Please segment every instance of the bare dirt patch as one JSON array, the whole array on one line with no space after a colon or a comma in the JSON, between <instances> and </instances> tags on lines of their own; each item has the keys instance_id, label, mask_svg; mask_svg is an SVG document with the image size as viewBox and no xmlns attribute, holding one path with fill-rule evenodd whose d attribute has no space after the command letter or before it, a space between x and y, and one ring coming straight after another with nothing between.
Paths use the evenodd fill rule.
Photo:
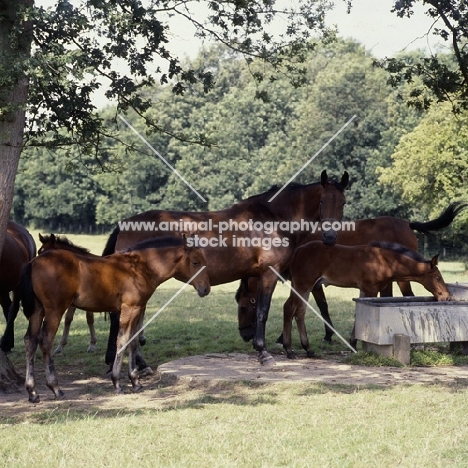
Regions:
<instances>
[{"instance_id":1,"label":"bare dirt patch","mask_svg":"<svg viewBox=\"0 0 468 468\"><path fill-rule=\"evenodd\" d=\"M60 386L65 393L65 400L56 400L51 392L46 386L43 371L38 369L36 377L37 387L42 401L38 404L32 404L28 402L26 391L10 394L0 394L0 411L1 419L7 421L10 417L14 420L25 419L38 413L51 414L57 410L83 411L89 414L95 411L118 414L151 408L165 400L177 396L195 385L205 392L216 389L220 382L231 382L248 381L260 384L305 382L358 387L379 386L386 387L404 384L415 384L468 385L468 366L425 367L411 368L381 367L369 367L346 364L336 359L306 359L288 360L284 355L274 355L276 364L271 366L260 366L254 354L231 353L233 354L209 354L184 358L169 362L159 366L158 371L142 380L144 387L144 393L133 394L128 385L124 395L114 395L110 378L106 375L90 378L82 378L78 369L70 369L65 373L59 373ZM128 382L126 375L122 374L122 384Z\"/></svg>"},{"instance_id":2,"label":"bare dirt patch","mask_svg":"<svg viewBox=\"0 0 468 468\"><path fill-rule=\"evenodd\" d=\"M312 359L300 358L296 360L290 360L282 355L275 355L276 364L272 366L260 366L254 354L231 353L233 354L209 354L184 358L161 365L158 370L164 374L172 374L179 378L184 378L204 380L221 380L234 381L244 380L262 382L291 382L295 381L334 384L366 386L371 385L385 386L398 384L453 383L460 379L468 379L468 366L419 367L415 368L381 367L371 367L345 364L336 360L328 359Z\"/></svg>"}]
</instances>

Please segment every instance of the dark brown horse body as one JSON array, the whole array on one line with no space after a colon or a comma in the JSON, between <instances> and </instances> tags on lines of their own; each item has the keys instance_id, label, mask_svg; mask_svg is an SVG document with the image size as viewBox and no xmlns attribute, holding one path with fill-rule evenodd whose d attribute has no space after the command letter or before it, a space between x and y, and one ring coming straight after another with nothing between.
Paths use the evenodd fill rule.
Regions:
<instances>
[{"instance_id":1,"label":"dark brown horse body","mask_svg":"<svg viewBox=\"0 0 468 468\"><path fill-rule=\"evenodd\" d=\"M176 276L186 282L192 279L191 283L202 297L211 291L202 249L187 248L182 238L166 237L147 241L136 246L128 252L118 253L105 258L79 255L65 250L51 250L35 258L26 268L21 279L21 294L24 312L29 321L28 331L25 336L26 358L26 385L30 401L36 402L39 398L35 390L34 367L34 358L38 343L41 347L48 386L57 397L64 395L59 387L52 357L52 347L57 330L65 310L71 306L93 312L106 310L119 313L120 327L117 342L117 351L112 372L112 379L116 392L120 392L120 372L125 346L129 346L129 375L134 391L141 389L136 369L135 356L137 340L132 339L141 327L146 304L158 285L170 278Z\"/></svg>"},{"instance_id":2,"label":"dark brown horse body","mask_svg":"<svg viewBox=\"0 0 468 468\"><path fill-rule=\"evenodd\" d=\"M193 234L208 244L204 250L211 285L223 284L249 276L258 278L258 286L255 335L253 341L254 347L259 353L259 360L263 363L271 362L272 358L265 348L265 328L272 295L278 279L269 266L281 271L287 268L295 248L306 235L307 231L286 232L279 224L270 234L261 230L251 229L252 225L251 220L259 223L314 221L324 219L341 220L345 203L344 190L348 183L348 175L346 171L340 182L331 182L323 170L321 183L289 186L273 199L276 189L246 199L225 210L204 213L153 210L134 216L120 223L111 235L103 255L126 248L141 240L166 234L172 229L183 230L189 223L193 223L186 233ZM111 363L114 354L113 345L117 331L116 319L112 321L106 362ZM323 240L331 244L336 243L336 232L330 231L324 234ZM222 232L220 228L224 224L227 229ZM240 244L240 237L245 241Z\"/></svg>"},{"instance_id":3,"label":"dark brown horse body","mask_svg":"<svg viewBox=\"0 0 468 468\"><path fill-rule=\"evenodd\" d=\"M339 244L351 246L367 244L376 241L396 243L416 251L419 244L414 230L424 234L443 229L449 226L460 211L466 208L466 204L460 203L453 203L437 218L427 222L410 222L388 216L384 216L372 219L364 219L356 221L353 230L342 230L339 234ZM254 332L257 283L256 278L244 278L241 282L236 295L238 306L238 318L239 332L245 341L252 339ZM311 291L325 321L333 326L322 286L318 285ZM410 282L398 282L401 292L405 296L413 296ZM392 282L379 292L381 296L392 296ZM304 239L304 243L320 239L320 233L311 233ZM324 341L330 342L333 334L332 329L325 325L325 334ZM283 276L288 278L288 272L284 272ZM282 335L277 341L282 344Z\"/></svg>"},{"instance_id":4,"label":"dark brown horse body","mask_svg":"<svg viewBox=\"0 0 468 468\"><path fill-rule=\"evenodd\" d=\"M383 243L375 243L363 246L350 246L336 245L332 247L326 246L321 242L313 241L299 247L295 253L289 269L293 289L284 307L283 345L288 357L293 358L294 354L291 348L291 333L292 317L296 319L303 348L311 355L304 319L310 290L317 284L331 285L347 288L359 288L362 297L376 297L380 291L393 281L414 281L421 284L434 295L437 301L449 300L450 294L440 272L437 267L437 256L430 261L424 260L418 253L397 244Z\"/></svg>"},{"instance_id":5,"label":"dark brown horse body","mask_svg":"<svg viewBox=\"0 0 468 468\"><path fill-rule=\"evenodd\" d=\"M7 228L4 245L0 261L0 301L7 324L4 334L0 341L0 348L5 352L9 352L14 346L14 324L19 308L20 301L19 292L19 286L22 268L26 264L36 256L36 247L33 238L25 228L9 220ZM13 302L10 298L10 292L13 292Z\"/></svg>"}]
</instances>

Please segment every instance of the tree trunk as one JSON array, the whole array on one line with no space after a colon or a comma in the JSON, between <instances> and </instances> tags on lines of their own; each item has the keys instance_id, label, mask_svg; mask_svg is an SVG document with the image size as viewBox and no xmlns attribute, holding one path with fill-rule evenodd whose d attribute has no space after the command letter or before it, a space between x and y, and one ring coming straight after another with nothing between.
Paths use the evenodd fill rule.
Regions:
<instances>
[{"instance_id":1,"label":"tree trunk","mask_svg":"<svg viewBox=\"0 0 468 468\"><path fill-rule=\"evenodd\" d=\"M30 55L31 47L31 23L18 23L17 16L20 8L34 6L34 0L16 0L15 2L0 0L0 54L4 68L1 79L5 85L0 88L0 224L0 256L2 251L7 224L12 204L15 178L22 149L25 124L25 111L28 95L28 80L23 71L23 64ZM21 28L19 37L15 39L13 32L17 27Z\"/></svg>"},{"instance_id":2,"label":"tree trunk","mask_svg":"<svg viewBox=\"0 0 468 468\"><path fill-rule=\"evenodd\" d=\"M3 247L7 224L10 214L13 198L15 178L22 149L25 124L25 111L28 95L28 80L23 71L23 64L30 55L31 47L31 23L18 22L18 11L25 7L30 7L34 5L34 0L0 0L0 55L2 62L2 83L7 83L0 88L0 257ZM10 361L4 353L0 351L0 391L8 390L13 391L18 389L18 379L22 380L15 371ZM15 37L14 32L15 28L19 29L19 35Z\"/></svg>"},{"instance_id":3,"label":"tree trunk","mask_svg":"<svg viewBox=\"0 0 468 468\"><path fill-rule=\"evenodd\" d=\"M23 388L24 382L24 377L21 377L15 370L11 362L8 358L6 354L0 349L0 393L12 393L19 392Z\"/></svg>"}]
</instances>

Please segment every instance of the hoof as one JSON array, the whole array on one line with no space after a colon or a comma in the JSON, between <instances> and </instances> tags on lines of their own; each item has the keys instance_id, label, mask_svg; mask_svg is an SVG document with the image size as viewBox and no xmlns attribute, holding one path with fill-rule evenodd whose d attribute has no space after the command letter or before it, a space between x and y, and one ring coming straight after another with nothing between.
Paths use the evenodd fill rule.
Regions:
<instances>
[{"instance_id":1,"label":"hoof","mask_svg":"<svg viewBox=\"0 0 468 468\"><path fill-rule=\"evenodd\" d=\"M328 344L332 344L332 340L330 336L330 338L324 337L322 340L322 342Z\"/></svg>"},{"instance_id":2,"label":"hoof","mask_svg":"<svg viewBox=\"0 0 468 468\"><path fill-rule=\"evenodd\" d=\"M276 363L273 357L267 351L263 351L259 353L258 358L259 362L263 365L269 366L270 365L276 365Z\"/></svg>"},{"instance_id":3,"label":"hoof","mask_svg":"<svg viewBox=\"0 0 468 468\"><path fill-rule=\"evenodd\" d=\"M29 395L29 402L36 404L40 402L40 398L38 394L31 394L33 395Z\"/></svg>"},{"instance_id":4,"label":"hoof","mask_svg":"<svg viewBox=\"0 0 468 468\"><path fill-rule=\"evenodd\" d=\"M309 351L306 351L307 357L310 358L314 358L315 356L315 352L311 350L307 350Z\"/></svg>"},{"instance_id":5,"label":"hoof","mask_svg":"<svg viewBox=\"0 0 468 468\"><path fill-rule=\"evenodd\" d=\"M87 350L87 353L94 353L96 350L96 346L94 345L90 345Z\"/></svg>"},{"instance_id":6,"label":"hoof","mask_svg":"<svg viewBox=\"0 0 468 468\"><path fill-rule=\"evenodd\" d=\"M143 390L143 386L140 384L138 384L132 387L132 392L134 393L138 393L142 391Z\"/></svg>"},{"instance_id":7,"label":"hoof","mask_svg":"<svg viewBox=\"0 0 468 468\"><path fill-rule=\"evenodd\" d=\"M151 367L148 366L143 369L139 370L138 373L139 378L140 378L152 375L154 374L154 372Z\"/></svg>"},{"instance_id":8,"label":"hoof","mask_svg":"<svg viewBox=\"0 0 468 468\"><path fill-rule=\"evenodd\" d=\"M62 348L57 348L54 352L53 354L56 355L58 355L62 353Z\"/></svg>"},{"instance_id":9,"label":"hoof","mask_svg":"<svg viewBox=\"0 0 468 468\"><path fill-rule=\"evenodd\" d=\"M54 392L57 399L65 399L65 395L63 391L60 389L59 388L57 392Z\"/></svg>"},{"instance_id":10,"label":"hoof","mask_svg":"<svg viewBox=\"0 0 468 468\"><path fill-rule=\"evenodd\" d=\"M123 389L119 386L120 387L116 387L114 388L114 392L117 396L118 395L124 394L124 393Z\"/></svg>"},{"instance_id":11,"label":"hoof","mask_svg":"<svg viewBox=\"0 0 468 468\"><path fill-rule=\"evenodd\" d=\"M295 352L292 351L287 353L287 358L292 360L296 360L297 358L297 356Z\"/></svg>"}]
</instances>

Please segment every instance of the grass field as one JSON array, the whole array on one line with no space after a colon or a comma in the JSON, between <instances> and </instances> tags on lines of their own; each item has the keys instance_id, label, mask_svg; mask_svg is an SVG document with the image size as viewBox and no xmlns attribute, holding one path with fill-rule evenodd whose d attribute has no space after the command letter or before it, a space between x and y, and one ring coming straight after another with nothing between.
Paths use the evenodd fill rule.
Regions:
<instances>
[{"instance_id":1,"label":"grass field","mask_svg":"<svg viewBox=\"0 0 468 468\"><path fill-rule=\"evenodd\" d=\"M89 402L59 401L47 404L10 406L0 404L0 466L15 467L35 465L39 467L77 466L112 467L133 465L155 467L384 467L393 466L460 467L468 465L468 429L462 416L468 412L468 376L454 385L401 385L388 388L373 386L363 388L354 385L336 386L299 383L291 384L260 384L245 382L212 383L163 381L136 395L113 396L110 384L93 386L92 379L104 373L103 355L109 324L97 313L98 351L94 354L85 353L89 337L83 312L77 312L65 353L55 359L59 376L70 374L88 381ZM178 357L215 352L252 352L252 343L244 343L238 334L235 302L233 297L237 283L214 287L210 296L200 299L192 288L187 288L145 331L148 341L143 354L152 367ZM352 327L355 291L328 287L326 293L335 327L346 338ZM282 305L289 293L286 286L279 284L275 293L267 327L268 348L275 348L274 342L282 329ZM151 317L182 284L171 280L158 289L149 303L147 318ZM26 327L26 319L19 314L16 330L16 346L11 358L18 370L24 374L24 348L22 340ZM440 265L446 281L468 281L468 276L462 263L446 262ZM313 348L320 351L323 326L312 314L308 314L307 325ZM68 236L75 242L100 254L105 242L105 236ZM346 351L345 345L336 340L334 344L321 353ZM300 350L297 333L293 332L294 348ZM427 295L421 288L415 287L417 294ZM2 417L1 408L10 410Z\"/></svg>"}]
</instances>

